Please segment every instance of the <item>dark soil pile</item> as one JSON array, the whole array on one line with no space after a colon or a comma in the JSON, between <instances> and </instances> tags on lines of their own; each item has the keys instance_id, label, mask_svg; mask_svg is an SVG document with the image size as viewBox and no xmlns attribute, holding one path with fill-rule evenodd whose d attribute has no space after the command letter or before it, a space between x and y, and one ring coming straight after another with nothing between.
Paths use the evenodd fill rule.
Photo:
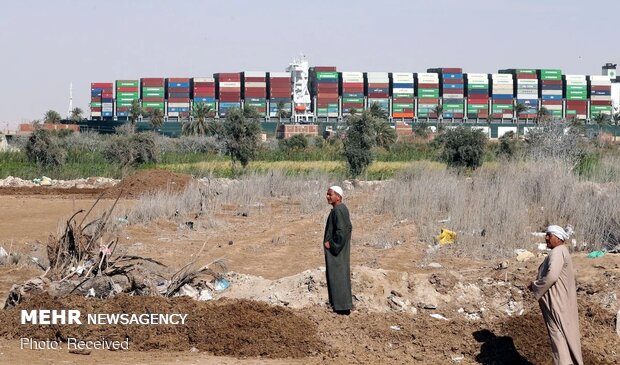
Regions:
<instances>
[{"instance_id":1,"label":"dark soil pile","mask_svg":"<svg viewBox=\"0 0 620 365\"><path fill-rule=\"evenodd\" d=\"M55 299L44 293L27 299L17 307L6 311L0 317L0 336L11 338L29 337L38 340L59 340L64 342L71 337L84 341L105 339L111 341L129 339L129 350L138 351L158 350L175 351L187 351L193 347L221 356L284 358L298 358L316 355L324 345L317 338L317 328L315 324L286 308L274 307L258 302L243 300L224 300L199 302L186 298L141 297L123 296L103 300L73 296ZM112 314L125 313L138 315L147 313L164 314L180 313L188 315L184 325L136 325L87 324L87 314ZM20 323L20 309L80 309L82 325L33 325Z\"/></svg>"},{"instance_id":2,"label":"dark soil pile","mask_svg":"<svg viewBox=\"0 0 620 365\"><path fill-rule=\"evenodd\" d=\"M91 198L99 196L102 193L106 191L106 188L76 188L78 187L63 188L44 186L34 186L32 187L0 187L0 195L22 196L39 195L75 197Z\"/></svg>"},{"instance_id":3,"label":"dark soil pile","mask_svg":"<svg viewBox=\"0 0 620 365\"><path fill-rule=\"evenodd\" d=\"M162 191L178 192L184 190L192 180L191 176L186 174L174 173L166 170L156 169L141 170L132 175L125 177L116 185L108 190L107 195L113 198L117 197L121 191L124 198L137 198L144 193Z\"/></svg>"}]
</instances>

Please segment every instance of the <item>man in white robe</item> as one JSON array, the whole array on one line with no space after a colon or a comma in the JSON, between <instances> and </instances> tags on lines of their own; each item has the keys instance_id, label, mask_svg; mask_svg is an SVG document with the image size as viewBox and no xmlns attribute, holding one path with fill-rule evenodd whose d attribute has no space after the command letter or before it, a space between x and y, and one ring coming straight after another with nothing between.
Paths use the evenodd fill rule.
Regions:
<instances>
[{"instance_id":1,"label":"man in white robe","mask_svg":"<svg viewBox=\"0 0 620 365\"><path fill-rule=\"evenodd\" d=\"M538 269L537 279L528 286L539 303L549 334L555 365L583 365L581 349L577 298L574 272L571 257L568 249L564 243L568 239L568 235L560 226L552 225L547 228L545 239L548 246L551 250L549 254Z\"/></svg>"}]
</instances>

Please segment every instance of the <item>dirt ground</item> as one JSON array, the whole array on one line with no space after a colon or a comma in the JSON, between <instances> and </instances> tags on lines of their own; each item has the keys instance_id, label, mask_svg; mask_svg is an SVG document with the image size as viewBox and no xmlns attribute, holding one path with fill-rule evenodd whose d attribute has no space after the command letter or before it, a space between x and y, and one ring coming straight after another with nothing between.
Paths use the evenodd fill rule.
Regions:
<instances>
[{"instance_id":1,"label":"dirt ground","mask_svg":"<svg viewBox=\"0 0 620 365\"><path fill-rule=\"evenodd\" d=\"M102 364L201 364L384 364L551 364L550 348L538 305L525 289L543 258L542 253L525 262L507 259L507 267L498 271L496 261L463 259L447 254L427 256L425 246L417 241L415 222L395 221L389 217L358 213L367 202L360 191L347 200L353 218L352 277L355 311L349 316L338 316L327 310L323 255L320 245L327 211L305 215L287 198L274 198L240 215L237 207L225 207L213 217L196 218L193 230L181 224L187 217L154 222L148 225L126 225L118 234L123 252L154 258L169 266L171 272L194 260L204 264L219 258L225 260L231 287L211 301L196 301L186 298L133 297L123 296L105 300L72 296L54 299L40 294L23 303L21 308L79 308L88 313L189 313L186 326L28 326L19 324L19 309L5 310L0 320L0 363L27 364L83 363ZM0 188L0 245L20 260L0 266L0 297L3 302L11 286L44 273L29 257L36 257L45 264L45 240L77 209L88 209L102 192L100 188L93 192L38 188ZM620 308L620 256L611 254L593 260L577 253L573 258L577 273L582 345L586 364L620 364L620 339L615 333L615 314ZM87 339L132 339L129 351L92 350L89 354L77 354L62 350L40 350L20 349L20 337L63 340L71 336ZM169 176L162 172L147 172L120 183L125 193L119 204L130 208L141 192L156 189L182 189L190 180L185 176ZM112 205L109 192L101 203L101 210Z\"/></svg>"}]
</instances>

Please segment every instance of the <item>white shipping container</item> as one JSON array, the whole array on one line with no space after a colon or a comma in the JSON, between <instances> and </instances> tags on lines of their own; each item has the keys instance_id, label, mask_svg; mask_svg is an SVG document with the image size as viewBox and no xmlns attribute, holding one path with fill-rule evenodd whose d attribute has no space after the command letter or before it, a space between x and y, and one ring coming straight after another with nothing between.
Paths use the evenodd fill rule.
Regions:
<instances>
[{"instance_id":1,"label":"white shipping container","mask_svg":"<svg viewBox=\"0 0 620 365\"><path fill-rule=\"evenodd\" d=\"M412 88L393 88L393 93L396 94L400 93L401 94L405 94L409 93L413 94L414 93L414 89Z\"/></svg>"},{"instance_id":2,"label":"white shipping container","mask_svg":"<svg viewBox=\"0 0 620 365\"><path fill-rule=\"evenodd\" d=\"M220 88L240 88L241 83L239 82L220 82Z\"/></svg>"},{"instance_id":3,"label":"white shipping container","mask_svg":"<svg viewBox=\"0 0 620 365\"><path fill-rule=\"evenodd\" d=\"M173 107L189 107L190 105L190 103L168 103L168 107L172 108Z\"/></svg>"},{"instance_id":4,"label":"white shipping container","mask_svg":"<svg viewBox=\"0 0 620 365\"><path fill-rule=\"evenodd\" d=\"M111 107L102 107L102 111L105 112L112 112L113 110L113 108Z\"/></svg>"},{"instance_id":5,"label":"white shipping container","mask_svg":"<svg viewBox=\"0 0 620 365\"><path fill-rule=\"evenodd\" d=\"M246 88L266 88L266 82L246 82L245 85Z\"/></svg>"},{"instance_id":6,"label":"white shipping container","mask_svg":"<svg viewBox=\"0 0 620 365\"><path fill-rule=\"evenodd\" d=\"M513 80L493 80L492 84L495 85L513 85Z\"/></svg>"},{"instance_id":7,"label":"white shipping container","mask_svg":"<svg viewBox=\"0 0 620 365\"><path fill-rule=\"evenodd\" d=\"M290 78L290 72L270 72L270 78Z\"/></svg>"},{"instance_id":8,"label":"white shipping container","mask_svg":"<svg viewBox=\"0 0 620 365\"><path fill-rule=\"evenodd\" d=\"M91 116L99 117L101 116L101 112L97 111L93 111L92 113L91 111Z\"/></svg>"},{"instance_id":9,"label":"white shipping container","mask_svg":"<svg viewBox=\"0 0 620 365\"><path fill-rule=\"evenodd\" d=\"M538 85L538 80L534 79L518 79L517 82L518 85Z\"/></svg>"},{"instance_id":10,"label":"white shipping container","mask_svg":"<svg viewBox=\"0 0 620 365\"><path fill-rule=\"evenodd\" d=\"M393 78L408 79L413 79L413 73L401 72L393 72L392 75Z\"/></svg>"},{"instance_id":11,"label":"white shipping container","mask_svg":"<svg viewBox=\"0 0 620 365\"><path fill-rule=\"evenodd\" d=\"M443 97L445 99L462 99L464 98L464 94L445 94L444 92Z\"/></svg>"},{"instance_id":12,"label":"white shipping container","mask_svg":"<svg viewBox=\"0 0 620 365\"><path fill-rule=\"evenodd\" d=\"M194 80L192 81L197 82L215 82L215 79L212 77L196 77L192 79Z\"/></svg>"},{"instance_id":13,"label":"white shipping container","mask_svg":"<svg viewBox=\"0 0 620 365\"><path fill-rule=\"evenodd\" d=\"M548 110L562 110L562 105L543 105L543 107L544 107Z\"/></svg>"},{"instance_id":14,"label":"white shipping container","mask_svg":"<svg viewBox=\"0 0 620 365\"><path fill-rule=\"evenodd\" d=\"M610 80L609 76L595 75L590 75L589 77L590 81L605 82L611 83Z\"/></svg>"},{"instance_id":15,"label":"white shipping container","mask_svg":"<svg viewBox=\"0 0 620 365\"><path fill-rule=\"evenodd\" d=\"M611 84L611 82L609 81L591 81L591 85L594 86L610 86Z\"/></svg>"},{"instance_id":16,"label":"white shipping container","mask_svg":"<svg viewBox=\"0 0 620 365\"><path fill-rule=\"evenodd\" d=\"M487 74L479 73L467 73L466 76L467 79L470 80L474 78L482 78L486 79L488 78Z\"/></svg>"},{"instance_id":17,"label":"white shipping container","mask_svg":"<svg viewBox=\"0 0 620 365\"><path fill-rule=\"evenodd\" d=\"M513 78L512 74L492 74L492 76L491 76L494 81L497 80L507 81L508 80L512 80Z\"/></svg>"},{"instance_id":18,"label":"white shipping container","mask_svg":"<svg viewBox=\"0 0 620 365\"><path fill-rule=\"evenodd\" d=\"M537 100L538 98L536 94L517 94L517 99L533 100Z\"/></svg>"},{"instance_id":19,"label":"white shipping container","mask_svg":"<svg viewBox=\"0 0 620 365\"><path fill-rule=\"evenodd\" d=\"M364 81L364 79L362 78L343 78L342 82L345 83L363 83Z\"/></svg>"},{"instance_id":20,"label":"white shipping container","mask_svg":"<svg viewBox=\"0 0 620 365\"><path fill-rule=\"evenodd\" d=\"M592 100L599 101L603 100L604 101L610 101L612 100L610 95L591 95L590 99Z\"/></svg>"},{"instance_id":21,"label":"white shipping container","mask_svg":"<svg viewBox=\"0 0 620 365\"><path fill-rule=\"evenodd\" d=\"M573 81L575 80L568 81L567 79L566 85L569 86L587 86L587 82L586 80L580 81Z\"/></svg>"},{"instance_id":22,"label":"white shipping container","mask_svg":"<svg viewBox=\"0 0 620 365\"><path fill-rule=\"evenodd\" d=\"M570 81L586 81L586 76L584 75L565 75L565 78L567 82Z\"/></svg>"},{"instance_id":23,"label":"white shipping container","mask_svg":"<svg viewBox=\"0 0 620 365\"><path fill-rule=\"evenodd\" d=\"M389 78L389 76L387 72L367 72L367 78L369 79L374 78L372 79L378 78L376 79Z\"/></svg>"},{"instance_id":24,"label":"white shipping container","mask_svg":"<svg viewBox=\"0 0 620 365\"><path fill-rule=\"evenodd\" d=\"M243 73L245 77L261 77L265 78L266 76L266 72L262 71L247 71Z\"/></svg>"},{"instance_id":25,"label":"white shipping container","mask_svg":"<svg viewBox=\"0 0 620 365\"><path fill-rule=\"evenodd\" d=\"M541 93L541 95L562 95L562 90L545 90L543 89Z\"/></svg>"},{"instance_id":26,"label":"white shipping container","mask_svg":"<svg viewBox=\"0 0 620 365\"><path fill-rule=\"evenodd\" d=\"M177 117L179 116L179 112L168 112L168 116L171 117Z\"/></svg>"},{"instance_id":27,"label":"white shipping container","mask_svg":"<svg viewBox=\"0 0 620 365\"><path fill-rule=\"evenodd\" d=\"M342 78L363 78L363 73L361 72L342 72Z\"/></svg>"}]
</instances>

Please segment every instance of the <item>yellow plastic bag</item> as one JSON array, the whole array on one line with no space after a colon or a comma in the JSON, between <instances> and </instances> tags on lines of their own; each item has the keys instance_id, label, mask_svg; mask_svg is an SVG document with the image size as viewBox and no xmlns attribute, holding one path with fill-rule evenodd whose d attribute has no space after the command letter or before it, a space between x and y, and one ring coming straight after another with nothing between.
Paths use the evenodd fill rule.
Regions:
<instances>
[{"instance_id":1,"label":"yellow plastic bag","mask_svg":"<svg viewBox=\"0 0 620 365\"><path fill-rule=\"evenodd\" d=\"M436 241L441 245L453 244L457 237L456 232L443 228L442 227L441 232L438 236L435 237Z\"/></svg>"}]
</instances>

